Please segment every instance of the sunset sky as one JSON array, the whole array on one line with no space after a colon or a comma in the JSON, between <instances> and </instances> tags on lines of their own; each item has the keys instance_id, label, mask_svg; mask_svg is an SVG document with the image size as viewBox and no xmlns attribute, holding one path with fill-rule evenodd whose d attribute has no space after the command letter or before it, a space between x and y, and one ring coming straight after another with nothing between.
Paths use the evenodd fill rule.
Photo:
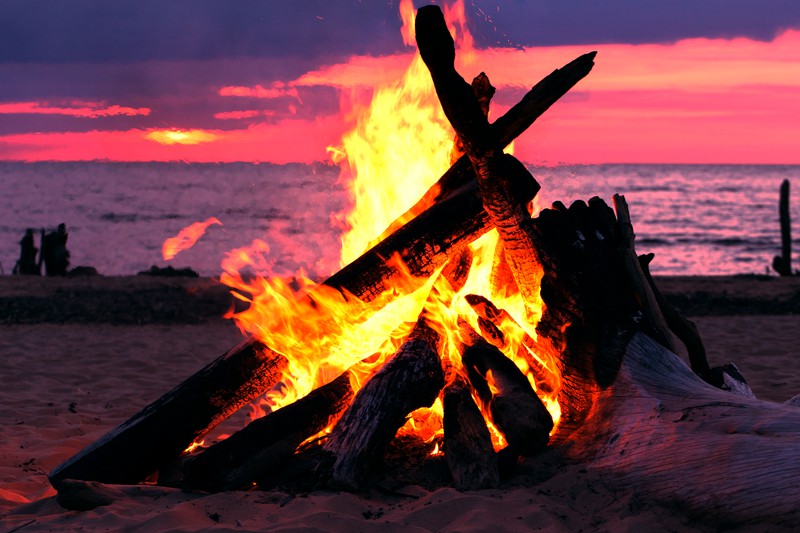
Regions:
<instances>
[{"instance_id":1,"label":"sunset sky","mask_svg":"<svg viewBox=\"0 0 800 533\"><path fill-rule=\"evenodd\" d=\"M352 92L364 92L384 81L399 78L415 51L402 43L397 1L145 0L126 2L95 0L5 0L0 15L0 160L244 161L305 162L327 160L326 147L338 142L348 120L344 103ZM495 101L499 110L513 104L540 78L586 51L598 50L595 70L525 134L516 145L516 154L524 161L542 164L624 162L683 163L767 163L800 164L800 3L796 0L613 0L466 1L466 15L478 52L476 63L499 89ZM478 72L462 72L468 80Z\"/></svg>"}]
</instances>

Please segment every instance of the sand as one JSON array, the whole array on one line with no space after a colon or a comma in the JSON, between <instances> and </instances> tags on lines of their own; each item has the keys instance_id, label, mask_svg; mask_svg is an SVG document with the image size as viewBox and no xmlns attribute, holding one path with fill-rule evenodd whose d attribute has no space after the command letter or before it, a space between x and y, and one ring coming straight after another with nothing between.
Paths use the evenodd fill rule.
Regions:
<instances>
[{"instance_id":1,"label":"sand","mask_svg":"<svg viewBox=\"0 0 800 533\"><path fill-rule=\"evenodd\" d=\"M716 527L701 517L690 517L668 505L642 501L632 490L616 486L582 466L565 464L547 454L527 461L500 489L460 493L449 487L435 488L410 485L355 494L326 491L297 493L286 490L193 494L154 486L114 487L114 503L87 512L67 511L57 503L45 475L54 467L113 428L237 342L242 336L230 322L219 318L231 301L213 280L129 278L23 279L0 276L0 384L0 531L105 530L178 531L581 531L713 531ZM659 281L670 299L687 309L701 331L712 365L734 361L760 398L781 402L800 392L800 346L800 280L754 277L719 278L666 278Z\"/></svg>"}]
</instances>

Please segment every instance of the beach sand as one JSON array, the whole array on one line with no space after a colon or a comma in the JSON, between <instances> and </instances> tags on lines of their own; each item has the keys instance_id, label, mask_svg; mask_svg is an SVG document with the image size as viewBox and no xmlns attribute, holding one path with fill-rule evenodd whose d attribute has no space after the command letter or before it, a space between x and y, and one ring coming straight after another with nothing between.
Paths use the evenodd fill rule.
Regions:
<instances>
[{"instance_id":1,"label":"beach sand","mask_svg":"<svg viewBox=\"0 0 800 533\"><path fill-rule=\"evenodd\" d=\"M642 500L630 489L616 486L583 466L565 464L546 454L523 462L518 472L499 489L460 493L449 487L437 488L414 485L354 494L326 491L305 494L283 490L194 494L153 486L115 487L115 503L84 512L64 510L56 501L46 476L54 467L113 428L242 339L232 323L218 317L232 304L225 290L214 281L136 277L56 279L26 278L0 277L0 384L0 531L130 530L153 531L542 531L715 531L714 525L700 517L689 517L672 506ZM734 361L759 398L782 402L800 392L800 345L800 280L745 276L717 278L659 278L659 287L699 326L712 366Z\"/></svg>"}]
</instances>

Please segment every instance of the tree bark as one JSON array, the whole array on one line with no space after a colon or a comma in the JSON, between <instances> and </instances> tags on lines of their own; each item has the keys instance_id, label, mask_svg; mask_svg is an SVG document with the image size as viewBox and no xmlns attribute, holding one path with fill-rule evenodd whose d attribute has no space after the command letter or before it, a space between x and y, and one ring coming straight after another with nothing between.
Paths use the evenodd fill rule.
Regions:
<instances>
[{"instance_id":1,"label":"tree bark","mask_svg":"<svg viewBox=\"0 0 800 533\"><path fill-rule=\"evenodd\" d=\"M295 402L252 422L226 439L190 458L183 465L184 487L193 490L201 490L213 492L247 488L289 459L301 443L323 430L346 409L353 397L349 372L345 372L335 380L315 390Z\"/></svg>"},{"instance_id":2,"label":"tree bark","mask_svg":"<svg viewBox=\"0 0 800 533\"><path fill-rule=\"evenodd\" d=\"M279 382L287 362L286 358L253 339L247 339L164 395L115 429L54 469L48 477L55 489L65 479L91 480L107 483L128 484L137 483L173 460L193 442L201 437L225 418Z\"/></svg>"},{"instance_id":3,"label":"tree bark","mask_svg":"<svg viewBox=\"0 0 800 533\"><path fill-rule=\"evenodd\" d=\"M360 487L374 464L380 457L408 416L413 410L432 405L445 383L438 352L439 336L421 319L397 353L359 390L350 406L338 421L324 446L329 455L321 466L322 471L330 468L332 485L355 489Z\"/></svg>"}]
</instances>

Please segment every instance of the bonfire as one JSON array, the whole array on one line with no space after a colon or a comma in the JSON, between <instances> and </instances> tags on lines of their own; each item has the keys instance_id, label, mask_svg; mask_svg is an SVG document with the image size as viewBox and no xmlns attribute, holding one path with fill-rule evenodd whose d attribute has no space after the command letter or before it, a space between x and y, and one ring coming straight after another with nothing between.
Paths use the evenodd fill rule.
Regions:
<instances>
[{"instance_id":1,"label":"bonfire","mask_svg":"<svg viewBox=\"0 0 800 533\"><path fill-rule=\"evenodd\" d=\"M432 159L452 162L436 183L408 186L416 203L391 197L373 208L366 228L361 213L351 215L342 268L322 283L251 276L266 250L257 247L231 254L223 278L249 306L234 317L250 337L52 472L49 480L63 494L82 481L136 483L151 480L204 492L265 487L302 478L313 486L358 490L369 485L373 473L396 436L410 435L426 444L430 460L446 460L455 488L469 490L497 487L519 457L550 451L590 465L655 500L676 501L697 512L715 512L733 521L763 518L797 521L800 410L753 399L731 369L709 369L696 329L663 301L648 271L652 255L636 256L632 220L623 196L614 196L614 210L599 198L533 211L539 185L523 164L503 150L593 68L595 53L585 54L538 82L519 103L490 124L487 114L494 89L484 73L468 84L455 69L456 48L441 9L429 5L416 13L414 36L420 52L401 87L407 88L427 70L456 140ZM204 447L201 439L229 415L262 396L269 412L222 441ZM353 146L345 148L351 169L359 165ZM354 182L354 190L365 193L375 181ZM400 216L388 215L387 204L403 206ZM691 369L674 353L685 350L689 353ZM395 146L403 160L414 155Z\"/></svg>"}]
</instances>

